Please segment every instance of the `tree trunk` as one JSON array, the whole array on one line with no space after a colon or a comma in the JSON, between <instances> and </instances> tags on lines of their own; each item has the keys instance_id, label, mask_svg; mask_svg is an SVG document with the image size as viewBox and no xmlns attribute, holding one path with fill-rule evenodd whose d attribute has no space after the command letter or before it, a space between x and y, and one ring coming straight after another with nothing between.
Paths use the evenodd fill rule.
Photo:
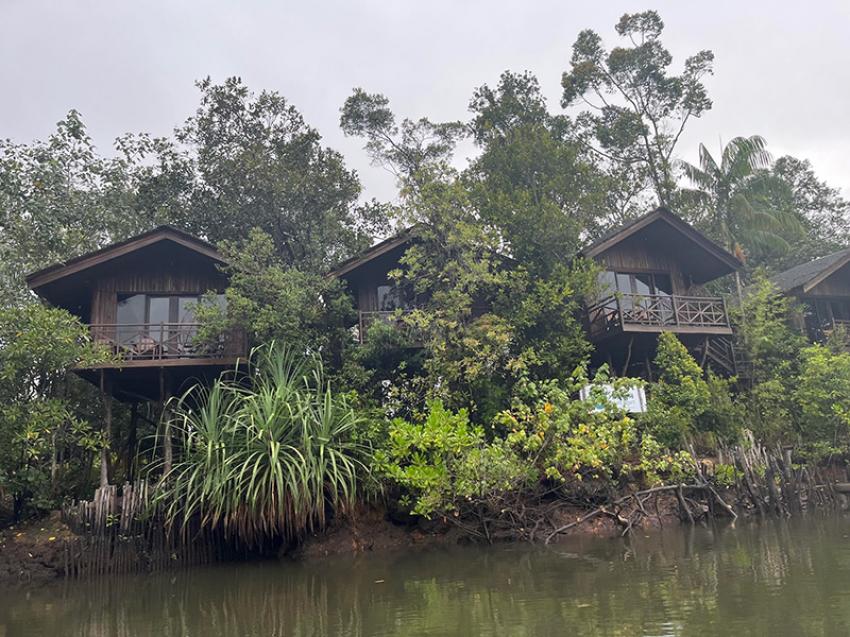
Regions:
<instances>
[{"instance_id":1,"label":"tree trunk","mask_svg":"<svg viewBox=\"0 0 850 637\"><path fill-rule=\"evenodd\" d=\"M743 304L743 295L741 278L740 273L737 269L735 272L735 279L738 299L739 301L739 306Z\"/></svg>"}]
</instances>

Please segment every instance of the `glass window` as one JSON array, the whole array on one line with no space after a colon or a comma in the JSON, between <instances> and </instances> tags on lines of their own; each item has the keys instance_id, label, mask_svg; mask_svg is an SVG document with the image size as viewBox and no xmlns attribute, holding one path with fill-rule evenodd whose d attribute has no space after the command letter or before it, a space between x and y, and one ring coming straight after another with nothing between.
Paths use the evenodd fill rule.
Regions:
<instances>
[{"instance_id":1,"label":"glass window","mask_svg":"<svg viewBox=\"0 0 850 637\"><path fill-rule=\"evenodd\" d=\"M392 311L404 307L399 287L395 285L389 284L387 285L379 285L377 288L377 303L378 311Z\"/></svg>"},{"instance_id":2,"label":"glass window","mask_svg":"<svg viewBox=\"0 0 850 637\"><path fill-rule=\"evenodd\" d=\"M170 318L170 297L156 296L150 296L148 299L148 322L153 324L168 323Z\"/></svg>"},{"instance_id":3,"label":"glass window","mask_svg":"<svg viewBox=\"0 0 850 637\"><path fill-rule=\"evenodd\" d=\"M639 273L634 275L634 290L636 294L644 296L653 294L654 290L653 279L653 274Z\"/></svg>"},{"instance_id":4,"label":"glass window","mask_svg":"<svg viewBox=\"0 0 850 637\"><path fill-rule=\"evenodd\" d=\"M148 318L147 322L150 324L148 331L148 336L158 342L164 342L168 339L167 329L161 325L170 322L171 312L171 297L165 296L148 296Z\"/></svg>"},{"instance_id":5,"label":"glass window","mask_svg":"<svg viewBox=\"0 0 850 637\"><path fill-rule=\"evenodd\" d=\"M827 301L821 300L816 300L815 305L817 315L821 325L826 325L831 324L832 320L833 320L831 304Z\"/></svg>"},{"instance_id":6,"label":"glass window","mask_svg":"<svg viewBox=\"0 0 850 637\"><path fill-rule=\"evenodd\" d=\"M631 280L631 275L628 273L622 273L618 272L616 275L616 286L618 291L624 293L631 293L633 292Z\"/></svg>"},{"instance_id":7,"label":"glass window","mask_svg":"<svg viewBox=\"0 0 850 637\"><path fill-rule=\"evenodd\" d=\"M654 280L654 293L661 295L672 295L673 291L671 277L669 274L659 273L653 274Z\"/></svg>"},{"instance_id":8,"label":"glass window","mask_svg":"<svg viewBox=\"0 0 850 637\"><path fill-rule=\"evenodd\" d=\"M145 318L146 306L146 295L131 295L129 296L119 296L117 308L117 322L119 326L117 330L117 335L118 343L123 344L132 344L138 342L143 329L142 325L146 322Z\"/></svg>"},{"instance_id":9,"label":"glass window","mask_svg":"<svg viewBox=\"0 0 850 637\"><path fill-rule=\"evenodd\" d=\"M616 291L626 294L634 294L642 296L655 295L672 295L672 284L671 275L664 273L640 273L618 272L616 274L610 273L614 279L616 286Z\"/></svg>"},{"instance_id":10,"label":"glass window","mask_svg":"<svg viewBox=\"0 0 850 637\"><path fill-rule=\"evenodd\" d=\"M850 309L846 301L832 301L830 304L832 311L832 319L839 321L845 321L850 319Z\"/></svg>"},{"instance_id":11,"label":"glass window","mask_svg":"<svg viewBox=\"0 0 850 637\"><path fill-rule=\"evenodd\" d=\"M616 276L614 272L610 271L601 271L598 276L598 285L600 298L608 296L617 291L616 280Z\"/></svg>"},{"instance_id":12,"label":"glass window","mask_svg":"<svg viewBox=\"0 0 850 637\"><path fill-rule=\"evenodd\" d=\"M119 296L117 310L117 323L124 325L140 324L145 323L145 307L146 299L145 295L133 295L129 296Z\"/></svg>"},{"instance_id":13,"label":"glass window","mask_svg":"<svg viewBox=\"0 0 850 637\"><path fill-rule=\"evenodd\" d=\"M177 298L177 322L183 324L196 322L195 315L195 309L200 299L196 296L182 296Z\"/></svg>"}]
</instances>

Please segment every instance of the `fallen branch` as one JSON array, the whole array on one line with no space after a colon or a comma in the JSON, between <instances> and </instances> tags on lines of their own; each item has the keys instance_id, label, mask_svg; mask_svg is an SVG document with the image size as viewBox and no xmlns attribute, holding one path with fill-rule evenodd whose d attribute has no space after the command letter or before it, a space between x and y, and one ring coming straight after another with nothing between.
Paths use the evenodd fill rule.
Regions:
<instances>
[{"instance_id":1,"label":"fallen branch","mask_svg":"<svg viewBox=\"0 0 850 637\"><path fill-rule=\"evenodd\" d=\"M610 511L609 507L615 508L632 499L638 504L638 508L645 514L644 501L640 498L664 492L675 492L680 503L693 523L693 516L684 500L683 490L708 492L733 518L738 518L731 506L725 502L712 486L708 484L679 484L660 486L636 492L622 497L614 501L598 507L573 522L554 529L546 538L544 543L549 544L554 537L564 532L596 517L601 514L617 519L620 523L626 527L626 532L630 531L636 520L630 521Z\"/></svg>"}]
</instances>

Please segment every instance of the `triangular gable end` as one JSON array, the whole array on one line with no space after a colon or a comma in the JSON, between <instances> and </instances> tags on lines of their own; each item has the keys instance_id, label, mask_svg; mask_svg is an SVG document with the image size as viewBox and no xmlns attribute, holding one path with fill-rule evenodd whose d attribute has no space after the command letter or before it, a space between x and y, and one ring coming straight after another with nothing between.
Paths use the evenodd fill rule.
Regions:
<instances>
[{"instance_id":1,"label":"triangular gable end","mask_svg":"<svg viewBox=\"0 0 850 637\"><path fill-rule=\"evenodd\" d=\"M838 273L850 263L850 249L842 257L838 259L811 278L809 281L803 284L802 289L803 293L808 293Z\"/></svg>"},{"instance_id":2,"label":"triangular gable end","mask_svg":"<svg viewBox=\"0 0 850 637\"><path fill-rule=\"evenodd\" d=\"M81 273L91 268L96 267L164 241L172 242L222 265L226 261L212 244L171 226L160 226L152 230L120 242L114 243L100 249L48 267L30 274L26 278L27 285L36 292L44 286L64 278Z\"/></svg>"},{"instance_id":3,"label":"triangular gable end","mask_svg":"<svg viewBox=\"0 0 850 637\"><path fill-rule=\"evenodd\" d=\"M742 266L741 262L733 255L666 208L659 208L628 223L604 236L583 250L581 254L589 258L599 258L625 244L631 245L637 243L651 244L653 249L682 262L689 262L694 275L694 283L704 283L734 272Z\"/></svg>"}]
</instances>

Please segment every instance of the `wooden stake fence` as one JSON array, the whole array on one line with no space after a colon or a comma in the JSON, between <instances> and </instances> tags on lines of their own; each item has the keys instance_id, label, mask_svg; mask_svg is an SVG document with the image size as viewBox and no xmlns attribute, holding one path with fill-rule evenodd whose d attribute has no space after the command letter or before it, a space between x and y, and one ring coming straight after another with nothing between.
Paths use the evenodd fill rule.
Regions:
<instances>
[{"instance_id":1,"label":"wooden stake fence","mask_svg":"<svg viewBox=\"0 0 850 637\"><path fill-rule=\"evenodd\" d=\"M62 507L62 519L77 536L65 542L64 553L64 567L66 578L79 579L96 576L152 572L211 563L223 559L229 552L229 546L220 533L202 528L199 523L192 524L184 532L167 534L161 515L151 501L151 489L147 482L141 480L132 484L124 483L119 496L118 487L113 485L98 488L91 501L81 501Z\"/></svg>"}]
</instances>

